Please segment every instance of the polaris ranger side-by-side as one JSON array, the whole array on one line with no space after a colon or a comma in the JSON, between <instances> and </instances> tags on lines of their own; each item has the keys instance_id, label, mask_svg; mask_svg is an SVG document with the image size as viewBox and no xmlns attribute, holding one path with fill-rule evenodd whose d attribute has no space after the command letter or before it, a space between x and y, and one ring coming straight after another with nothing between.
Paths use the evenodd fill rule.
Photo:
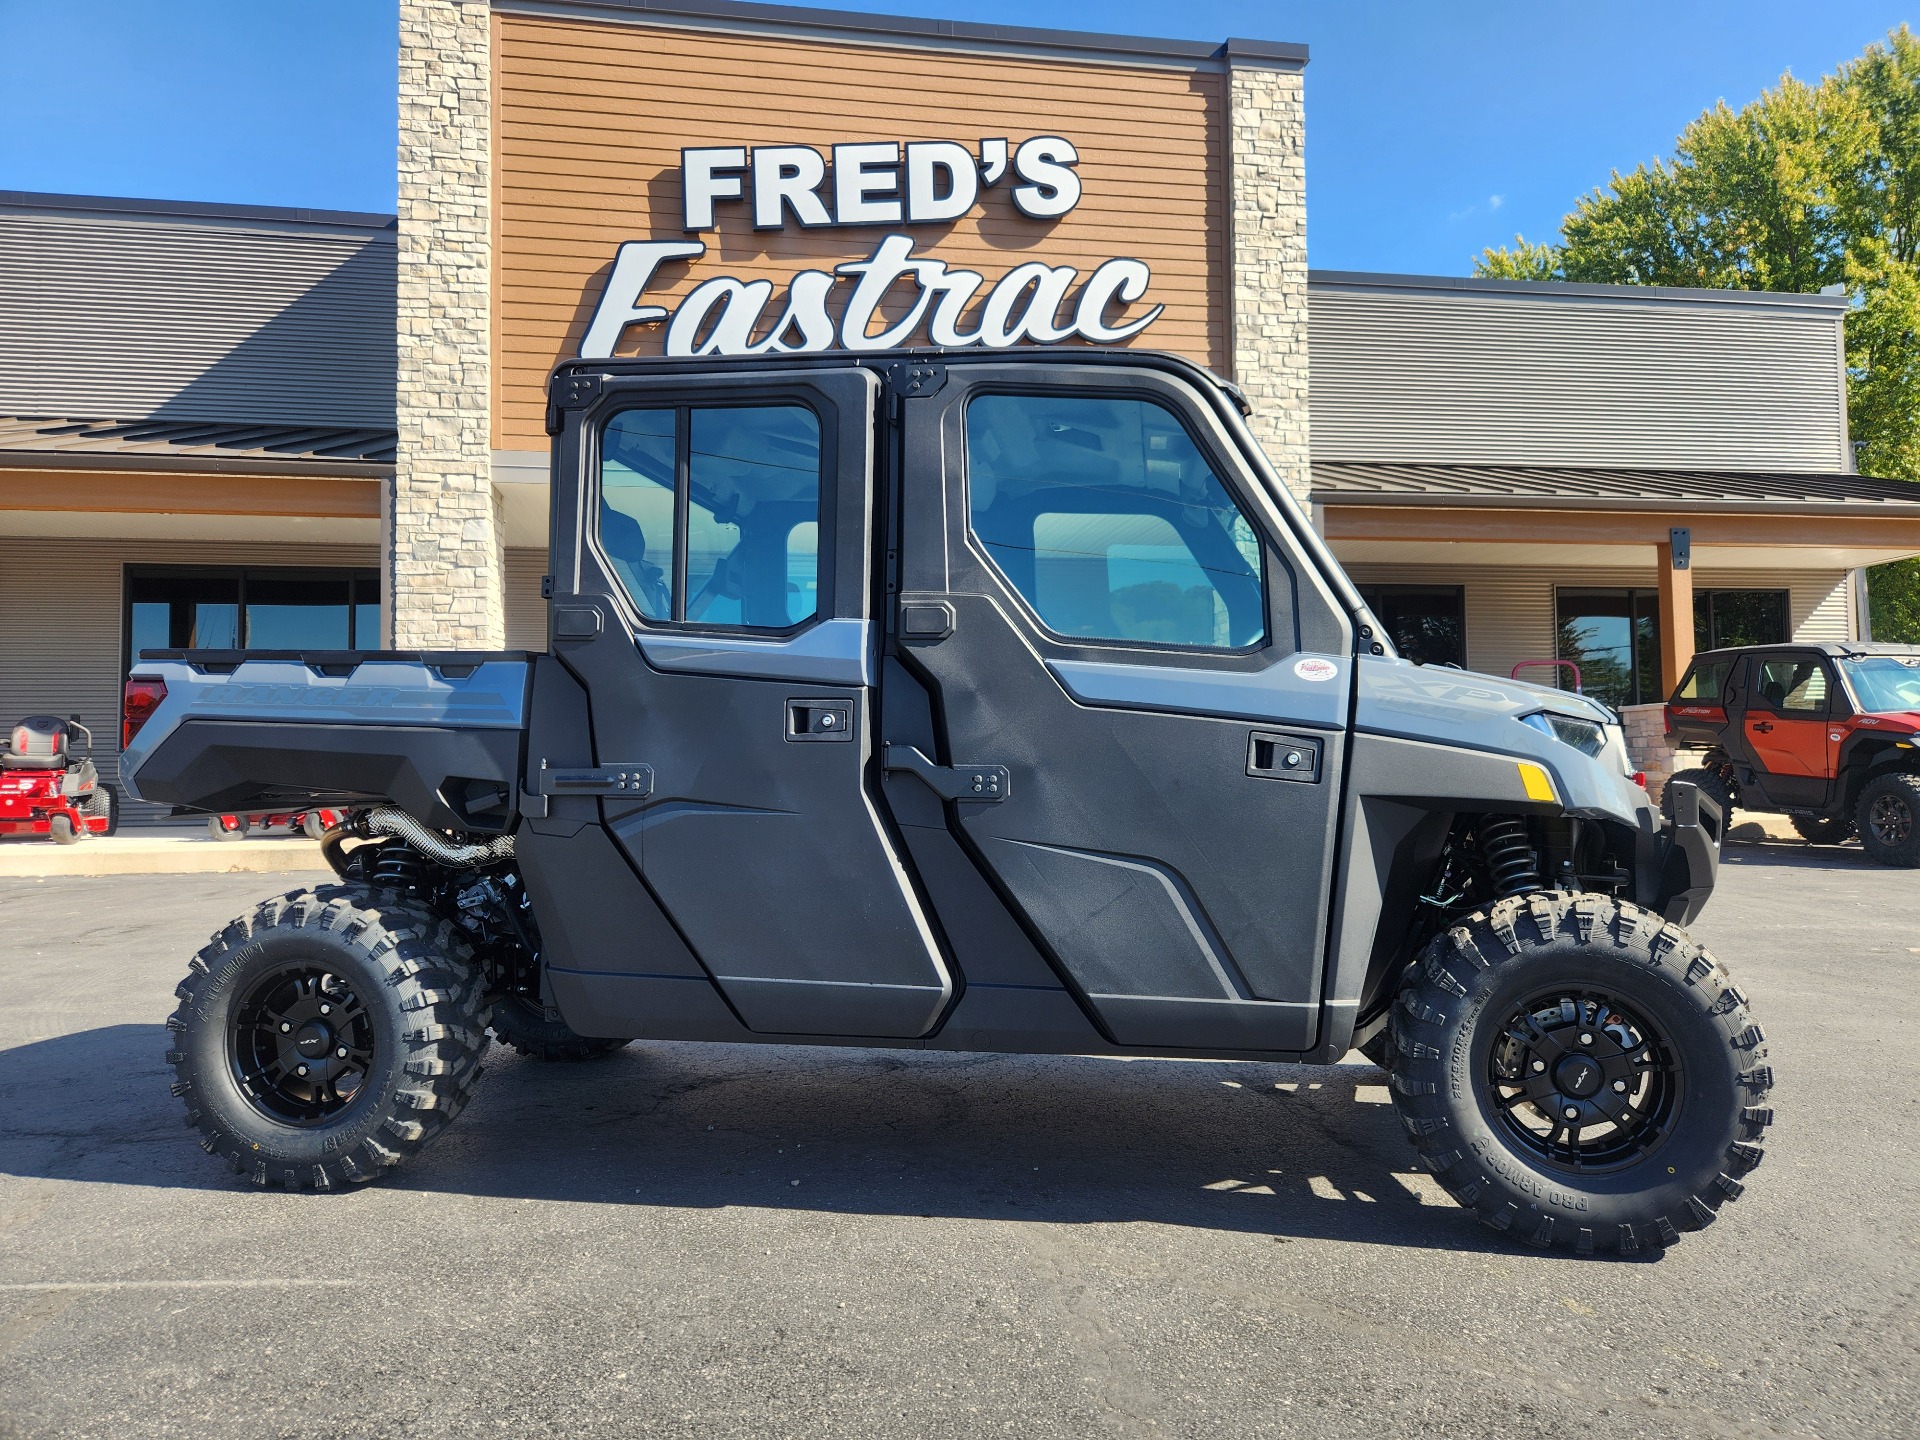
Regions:
<instances>
[{"instance_id":1,"label":"polaris ranger side-by-side","mask_svg":"<svg viewBox=\"0 0 1920 1440\"><path fill-rule=\"evenodd\" d=\"M1687 931L1717 876L1720 811L1685 784L1666 823L1633 780L1616 716L1574 695L1400 660L1247 431L1235 392L1192 364L1148 353L1041 351L566 363L554 374L548 653L146 652L131 675L125 775L142 799L218 813L334 807L350 814L322 843L341 883L268 901L212 939L180 987L167 1060L205 1147L260 1183L333 1188L375 1178L429 1141L467 1102L489 1030L537 1055L582 1056L634 1038L1330 1062L1356 1044L1390 1071L1394 1100L1425 1165L1480 1219L1534 1243L1603 1252L1655 1248L1711 1221L1759 1158L1772 1070L1745 997Z\"/></svg>"}]
</instances>

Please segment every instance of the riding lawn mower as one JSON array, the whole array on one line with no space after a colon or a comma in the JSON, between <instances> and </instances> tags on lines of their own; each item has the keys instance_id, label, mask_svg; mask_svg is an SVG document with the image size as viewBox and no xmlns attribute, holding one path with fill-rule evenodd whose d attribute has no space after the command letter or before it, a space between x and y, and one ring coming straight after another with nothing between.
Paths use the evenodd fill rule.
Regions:
<instances>
[{"instance_id":1,"label":"riding lawn mower","mask_svg":"<svg viewBox=\"0 0 1920 1440\"><path fill-rule=\"evenodd\" d=\"M11 731L6 748L0 750L0 835L50 836L56 843L71 844L88 835L112 835L118 827L119 807L117 792L101 781L91 755L93 744L92 732L74 716L67 720L38 714L21 720ZM86 753L75 757L70 743L75 732L85 741Z\"/></svg>"}]
</instances>

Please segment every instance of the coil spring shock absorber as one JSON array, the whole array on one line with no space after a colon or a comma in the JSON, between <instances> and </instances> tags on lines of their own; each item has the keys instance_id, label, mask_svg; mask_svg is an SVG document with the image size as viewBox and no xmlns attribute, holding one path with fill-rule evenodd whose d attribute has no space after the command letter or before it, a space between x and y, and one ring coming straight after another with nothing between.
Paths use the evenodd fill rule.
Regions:
<instances>
[{"instance_id":1,"label":"coil spring shock absorber","mask_svg":"<svg viewBox=\"0 0 1920 1440\"><path fill-rule=\"evenodd\" d=\"M403 840L391 840L379 846L373 858L371 882L374 886L401 889L418 889L427 881L427 860L421 852Z\"/></svg>"},{"instance_id":2,"label":"coil spring shock absorber","mask_svg":"<svg viewBox=\"0 0 1920 1440\"><path fill-rule=\"evenodd\" d=\"M1483 823L1478 832L1479 847L1486 862L1494 889L1500 898L1535 893L1545 888L1538 866L1537 856L1529 839L1525 821L1514 817L1492 817Z\"/></svg>"}]
</instances>

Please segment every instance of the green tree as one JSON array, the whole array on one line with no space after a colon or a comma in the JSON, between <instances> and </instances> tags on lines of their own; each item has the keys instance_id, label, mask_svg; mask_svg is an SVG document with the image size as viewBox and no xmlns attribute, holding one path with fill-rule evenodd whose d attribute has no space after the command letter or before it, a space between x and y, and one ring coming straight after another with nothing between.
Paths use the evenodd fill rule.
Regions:
<instances>
[{"instance_id":1,"label":"green tree","mask_svg":"<svg viewBox=\"0 0 1920 1440\"><path fill-rule=\"evenodd\" d=\"M1842 285L1853 302L1845 323L1850 427L1865 472L1920 481L1920 42L1905 25L1812 86L1789 76L1737 112L1721 102L1690 123L1678 137L1673 156L1641 166L1581 199L1563 221L1559 241L1487 249L1475 263L1476 274L1500 278L1807 292ZM1920 642L1920 560L1874 568L1868 581L1875 636Z\"/></svg>"}]
</instances>

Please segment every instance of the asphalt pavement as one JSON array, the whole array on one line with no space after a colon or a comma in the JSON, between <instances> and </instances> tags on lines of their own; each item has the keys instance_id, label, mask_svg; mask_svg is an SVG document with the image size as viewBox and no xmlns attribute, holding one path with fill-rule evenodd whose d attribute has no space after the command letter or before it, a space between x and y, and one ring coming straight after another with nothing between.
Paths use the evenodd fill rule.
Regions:
<instances>
[{"instance_id":1,"label":"asphalt pavement","mask_svg":"<svg viewBox=\"0 0 1920 1440\"><path fill-rule=\"evenodd\" d=\"M1737 847L1699 932L1754 1000L1779 1075L1766 1161L1715 1225L1653 1260L1584 1259L1528 1252L1473 1224L1414 1169L1378 1072L1360 1061L1323 1068L648 1043L582 1066L545 1065L495 1050L477 1099L437 1146L389 1183L337 1196L255 1191L199 1150L168 1090L163 1022L187 958L219 923L298 879L255 875L0 880L0 1437L595 1436L1068 1437L1911 1436L1920 1406L1920 986L1920 874L1875 868L1853 848Z\"/></svg>"}]
</instances>

